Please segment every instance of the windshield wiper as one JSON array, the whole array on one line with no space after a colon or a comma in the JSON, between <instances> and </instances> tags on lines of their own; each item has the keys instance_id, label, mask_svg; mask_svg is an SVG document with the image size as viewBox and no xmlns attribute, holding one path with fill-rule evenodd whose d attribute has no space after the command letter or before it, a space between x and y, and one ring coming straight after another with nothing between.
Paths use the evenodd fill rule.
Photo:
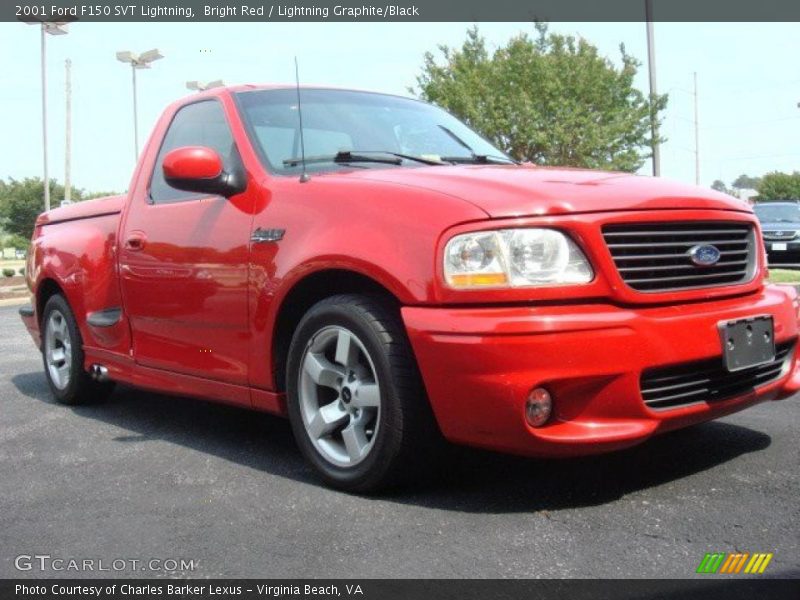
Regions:
<instances>
[{"instance_id":1,"label":"windshield wiper","mask_svg":"<svg viewBox=\"0 0 800 600\"><path fill-rule=\"evenodd\" d=\"M471 156L462 156L442 157L442 160L452 163L465 164L512 164L517 165L521 164L520 162L510 158L501 156L472 154Z\"/></svg>"},{"instance_id":2,"label":"windshield wiper","mask_svg":"<svg viewBox=\"0 0 800 600\"><path fill-rule=\"evenodd\" d=\"M440 124L438 126L450 137L457 143L464 148L471 154L467 157L442 157L443 161L454 163L487 164L513 164L517 165L521 164L520 162L505 156L498 156L483 154L477 154L474 149L447 127Z\"/></svg>"},{"instance_id":3,"label":"windshield wiper","mask_svg":"<svg viewBox=\"0 0 800 600\"><path fill-rule=\"evenodd\" d=\"M367 156L366 153L354 153L350 151L340 151L333 155L315 156L303 158L301 157L290 158L283 161L284 166L296 166L300 165L305 161L306 164L312 164L329 162L338 163L366 162L401 165L402 159L398 157L387 157Z\"/></svg>"},{"instance_id":4,"label":"windshield wiper","mask_svg":"<svg viewBox=\"0 0 800 600\"><path fill-rule=\"evenodd\" d=\"M377 150L356 150L352 151L349 151L357 154L381 154L390 155L405 160L417 162L429 165L443 165L447 164L443 160L439 160L431 158L427 158L420 156L398 153L393 151Z\"/></svg>"},{"instance_id":5,"label":"windshield wiper","mask_svg":"<svg viewBox=\"0 0 800 600\"><path fill-rule=\"evenodd\" d=\"M430 159L423 157L389 151L377 150L349 150L347 151L340 151L333 155L307 157L305 160L306 164L329 162L340 163L363 162L368 162L400 165L404 160L417 162L428 165L442 165L447 164L440 160ZM297 166L303 163L302 157L295 157L283 161L284 166ZM384 157L372 155L386 155Z\"/></svg>"}]
</instances>

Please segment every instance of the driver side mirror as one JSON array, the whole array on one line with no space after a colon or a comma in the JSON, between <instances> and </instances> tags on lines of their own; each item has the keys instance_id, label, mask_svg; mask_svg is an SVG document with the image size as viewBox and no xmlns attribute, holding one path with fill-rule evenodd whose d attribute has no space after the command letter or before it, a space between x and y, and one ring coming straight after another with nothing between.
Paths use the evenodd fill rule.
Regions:
<instances>
[{"instance_id":1,"label":"driver side mirror","mask_svg":"<svg viewBox=\"0 0 800 600\"><path fill-rule=\"evenodd\" d=\"M165 180L170 186L181 190L223 196L228 198L242 192L246 189L246 184L244 174L225 171L222 160L218 153L210 148L202 146L188 146L178 148L167 153L163 160L162 167Z\"/></svg>"}]
</instances>

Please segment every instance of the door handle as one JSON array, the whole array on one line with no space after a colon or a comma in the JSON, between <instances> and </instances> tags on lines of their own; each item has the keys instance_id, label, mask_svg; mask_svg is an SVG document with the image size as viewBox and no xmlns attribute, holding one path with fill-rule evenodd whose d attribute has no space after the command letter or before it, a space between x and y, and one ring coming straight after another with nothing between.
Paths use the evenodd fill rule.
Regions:
<instances>
[{"instance_id":1,"label":"door handle","mask_svg":"<svg viewBox=\"0 0 800 600\"><path fill-rule=\"evenodd\" d=\"M139 233L135 233L130 235L125 242L125 248L132 251L138 251L142 250L145 246L146 240L144 234Z\"/></svg>"}]
</instances>

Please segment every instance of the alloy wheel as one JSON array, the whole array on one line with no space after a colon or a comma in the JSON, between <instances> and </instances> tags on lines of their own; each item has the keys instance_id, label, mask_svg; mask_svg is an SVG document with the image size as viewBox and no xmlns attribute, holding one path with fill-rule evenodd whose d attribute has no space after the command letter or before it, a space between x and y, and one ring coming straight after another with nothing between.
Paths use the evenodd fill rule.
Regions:
<instances>
[{"instance_id":1,"label":"alloy wheel","mask_svg":"<svg viewBox=\"0 0 800 600\"><path fill-rule=\"evenodd\" d=\"M48 318L45 331L45 354L48 371L53 385L60 390L66 389L71 379L72 357L72 343L67 322L63 314L58 310L52 310Z\"/></svg>"},{"instance_id":2,"label":"alloy wheel","mask_svg":"<svg viewBox=\"0 0 800 600\"><path fill-rule=\"evenodd\" d=\"M305 349L301 364L298 386L300 410L305 430L317 451L329 462L340 467L352 467L363 461L369 454L377 439L381 406L381 391L373 361L362 342L352 331L340 326L327 326L313 335Z\"/></svg>"}]
</instances>

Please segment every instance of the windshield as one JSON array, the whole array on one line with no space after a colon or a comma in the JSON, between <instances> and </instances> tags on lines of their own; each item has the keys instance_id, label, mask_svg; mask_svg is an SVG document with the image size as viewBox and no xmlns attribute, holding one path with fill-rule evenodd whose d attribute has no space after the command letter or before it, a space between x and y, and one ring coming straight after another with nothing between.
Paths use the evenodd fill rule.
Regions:
<instances>
[{"instance_id":1,"label":"windshield","mask_svg":"<svg viewBox=\"0 0 800 600\"><path fill-rule=\"evenodd\" d=\"M510 161L503 153L448 113L436 107L415 100L375 93L335 90L301 89L303 128L306 159L310 159L307 170L314 171L358 167L417 166L442 162L486 162L485 157ZM303 166L296 160L301 154L297 105L297 91L292 89L239 92L236 96L247 127L257 149L271 171L284 174L298 174ZM394 154L395 160L363 160L367 153L381 153ZM416 157L425 161L411 160Z\"/></svg>"},{"instance_id":2,"label":"windshield","mask_svg":"<svg viewBox=\"0 0 800 600\"><path fill-rule=\"evenodd\" d=\"M800 222L800 205L794 204L770 204L760 203L755 205L754 210L760 221L765 222L787 222L796 223Z\"/></svg>"}]
</instances>

